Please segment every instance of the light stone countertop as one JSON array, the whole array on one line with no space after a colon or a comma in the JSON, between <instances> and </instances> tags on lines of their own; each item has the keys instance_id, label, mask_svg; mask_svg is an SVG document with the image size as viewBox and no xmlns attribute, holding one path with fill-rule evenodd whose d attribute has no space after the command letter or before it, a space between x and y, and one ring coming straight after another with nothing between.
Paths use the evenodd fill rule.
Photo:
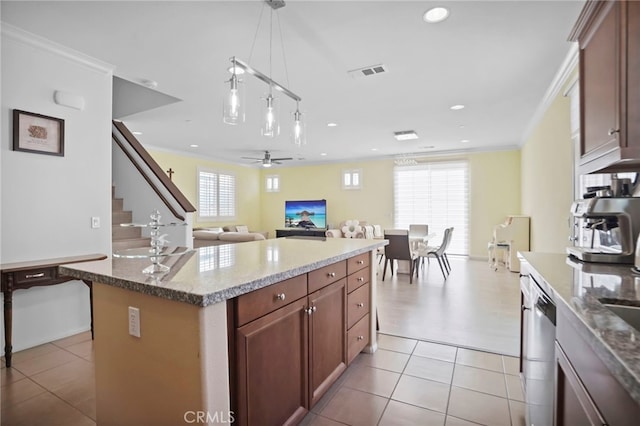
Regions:
<instances>
[{"instance_id":1,"label":"light stone countertop","mask_svg":"<svg viewBox=\"0 0 640 426\"><path fill-rule=\"evenodd\" d=\"M632 265L620 265L587 263L574 260L563 254L526 252L520 254L551 288L556 305L565 312L570 312L571 323L612 373L629 393L634 400L640 404L640 332L605 307L599 300L614 301L621 304L640 306L640 276L631 271Z\"/></svg>"},{"instance_id":2,"label":"light stone countertop","mask_svg":"<svg viewBox=\"0 0 640 426\"><path fill-rule=\"evenodd\" d=\"M325 239L280 238L199 248L180 256L168 257L162 262L172 267L167 274L146 275L141 271L152 263L147 259L110 258L99 261L60 265L59 270L61 274L84 280L101 283L203 307L230 299L238 296L357 255L374 250L387 244L387 240L332 238Z\"/></svg>"}]
</instances>

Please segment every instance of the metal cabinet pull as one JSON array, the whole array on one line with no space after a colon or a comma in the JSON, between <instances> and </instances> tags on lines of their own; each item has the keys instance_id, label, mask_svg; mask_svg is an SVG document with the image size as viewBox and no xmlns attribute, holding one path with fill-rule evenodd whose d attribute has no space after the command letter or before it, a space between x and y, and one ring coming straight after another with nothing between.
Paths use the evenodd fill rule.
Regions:
<instances>
[{"instance_id":1,"label":"metal cabinet pull","mask_svg":"<svg viewBox=\"0 0 640 426\"><path fill-rule=\"evenodd\" d=\"M611 136L615 134L615 133L619 133L620 131L620 129L618 129L610 128L608 131L608 135Z\"/></svg>"},{"instance_id":2,"label":"metal cabinet pull","mask_svg":"<svg viewBox=\"0 0 640 426\"><path fill-rule=\"evenodd\" d=\"M360 302L361 303L357 303L356 306L360 308L364 307L364 303Z\"/></svg>"},{"instance_id":3,"label":"metal cabinet pull","mask_svg":"<svg viewBox=\"0 0 640 426\"><path fill-rule=\"evenodd\" d=\"M306 312L308 315L312 315L312 313L316 312L317 309L316 306L311 306L313 307L309 307L306 311Z\"/></svg>"},{"instance_id":4,"label":"metal cabinet pull","mask_svg":"<svg viewBox=\"0 0 640 426\"><path fill-rule=\"evenodd\" d=\"M286 297L285 293L279 293L281 294L277 294L276 297L277 300L284 301Z\"/></svg>"},{"instance_id":5,"label":"metal cabinet pull","mask_svg":"<svg viewBox=\"0 0 640 426\"><path fill-rule=\"evenodd\" d=\"M37 278L44 277L44 272L40 272L42 273L32 274L26 274L25 277L26 279Z\"/></svg>"},{"instance_id":6,"label":"metal cabinet pull","mask_svg":"<svg viewBox=\"0 0 640 426\"><path fill-rule=\"evenodd\" d=\"M364 281L364 277L359 277L358 276L357 281L360 282Z\"/></svg>"},{"instance_id":7,"label":"metal cabinet pull","mask_svg":"<svg viewBox=\"0 0 640 426\"><path fill-rule=\"evenodd\" d=\"M335 272L331 272L327 274L329 278L330 277L335 277L336 275L336 273Z\"/></svg>"},{"instance_id":8,"label":"metal cabinet pull","mask_svg":"<svg viewBox=\"0 0 640 426\"><path fill-rule=\"evenodd\" d=\"M365 263L364 262L363 260L359 260L358 259L357 264L361 265Z\"/></svg>"},{"instance_id":9,"label":"metal cabinet pull","mask_svg":"<svg viewBox=\"0 0 640 426\"><path fill-rule=\"evenodd\" d=\"M361 336L357 336L357 340L359 341L364 340L364 336L359 335Z\"/></svg>"}]
</instances>

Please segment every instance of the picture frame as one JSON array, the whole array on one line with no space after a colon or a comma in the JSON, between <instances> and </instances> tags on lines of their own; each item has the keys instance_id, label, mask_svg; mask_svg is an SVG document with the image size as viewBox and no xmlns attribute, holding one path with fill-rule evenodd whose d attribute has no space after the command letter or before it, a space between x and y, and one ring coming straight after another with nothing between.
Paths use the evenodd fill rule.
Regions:
<instances>
[{"instance_id":1,"label":"picture frame","mask_svg":"<svg viewBox=\"0 0 640 426\"><path fill-rule=\"evenodd\" d=\"M64 120L57 118L35 113L14 109L13 112L13 150L58 156L64 156Z\"/></svg>"}]
</instances>

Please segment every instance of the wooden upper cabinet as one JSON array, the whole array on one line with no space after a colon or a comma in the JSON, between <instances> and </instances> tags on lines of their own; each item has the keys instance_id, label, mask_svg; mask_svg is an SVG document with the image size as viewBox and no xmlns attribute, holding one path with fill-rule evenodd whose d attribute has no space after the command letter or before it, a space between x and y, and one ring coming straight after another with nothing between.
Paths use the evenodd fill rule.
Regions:
<instances>
[{"instance_id":1,"label":"wooden upper cabinet","mask_svg":"<svg viewBox=\"0 0 640 426\"><path fill-rule=\"evenodd\" d=\"M626 53L626 74L625 78L627 86L625 108L626 106L626 138L629 144L637 146L640 145L640 2L637 1L627 2Z\"/></svg>"},{"instance_id":2,"label":"wooden upper cabinet","mask_svg":"<svg viewBox=\"0 0 640 426\"><path fill-rule=\"evenodd\" d=\"M640 167L640 122L637 117L640 113L639 72L638 61L640 56L639 25L640 6L637 2L619 1L588 1L585 6L572 32L570 40L579 42L580 52L580 123L581 128L579 173L601 172L634 171Z\"/></svg>"}]
</instances>

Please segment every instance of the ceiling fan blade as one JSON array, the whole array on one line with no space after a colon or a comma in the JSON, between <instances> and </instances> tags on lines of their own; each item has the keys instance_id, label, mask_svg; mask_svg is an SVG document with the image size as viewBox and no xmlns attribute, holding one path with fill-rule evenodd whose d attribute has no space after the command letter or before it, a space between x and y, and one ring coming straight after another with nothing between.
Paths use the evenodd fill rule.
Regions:
<instances>
[{"instance_id":1,"label":"ceiling fan blade","mask_svg":"<svg viewBox=\"0 0 640 426\"><path fill-rule=\"evenodd\" d=\"M293 158L289 157L285 158L273 158L270 160L275 161L280 161L289 160L293 160Z\"/></svg>"},{"instance_id":2,"label":"ceiling fan blade","mask_svg":"<svg viewBox=\"0 0 640 426\"><path fill-rule=\"evenodd\" d=\"M263 160L263 158L247 157L239 157L242 159L248 159L252 160L261 161Z\"/></svg>"}]
</instances>

